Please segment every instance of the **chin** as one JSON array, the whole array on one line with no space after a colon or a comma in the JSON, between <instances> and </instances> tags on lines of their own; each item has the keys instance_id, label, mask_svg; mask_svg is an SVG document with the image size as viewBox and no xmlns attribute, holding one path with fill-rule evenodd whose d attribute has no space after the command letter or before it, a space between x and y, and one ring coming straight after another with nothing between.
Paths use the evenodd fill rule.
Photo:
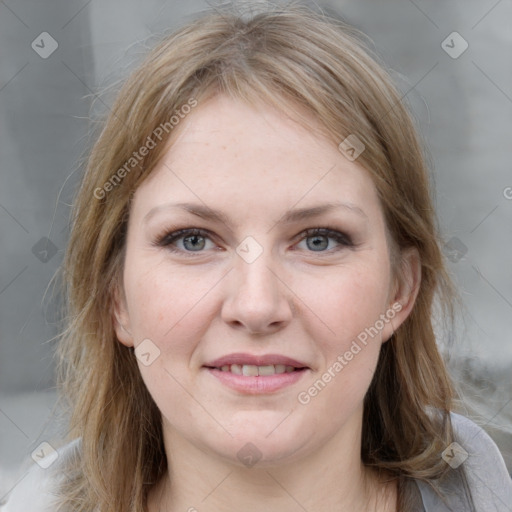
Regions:
<instances>
[{"instance_id":1,"label":"chin","mask_svg":"<svg viewBox=\"0 0 512 512\"><path fill-rule=\"evenodd\" d=\"M308 440L314 438L315 434L313 426L309 429L304 425L299 425L290 421L289 412L271 412L260 411L239 415L238 421L227 429L233 437L226 435L222 448L217 442L211 447L222 457L237 465L251 467L269 467L292 462L307 451Z\"/></svg>"},{"instance_id":2,"label":"chin","mask_svg":"<svg viewBox=\"0 0 512 512\"><path fill-rule=\"evenodd\" d=\"M286 439L281 438L272 442L267 439L259 440L240 439L232 443L231 449L222 453L216 452L230 463L242 467L253 468L267 468L280 466L291 463L297 459L300 459L303 455L304 446L298 440Z\"/></svg>"}]
</instances>

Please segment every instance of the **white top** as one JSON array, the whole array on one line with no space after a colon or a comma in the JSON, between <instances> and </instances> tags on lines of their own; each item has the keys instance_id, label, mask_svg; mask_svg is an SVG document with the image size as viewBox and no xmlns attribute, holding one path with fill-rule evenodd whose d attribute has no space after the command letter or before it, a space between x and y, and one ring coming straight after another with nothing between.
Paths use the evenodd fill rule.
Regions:
<instances>
[{"instance_id":1,"label":"white top","mask_svg":"<svg viewBox=\"0 0 512 512\"><path fill-rule=\"evenodd\" d=\"M443 504L427 483L416 481L422 497L424 510L417 512L512 512L512 480L508 472L503 458L495 443L483 429L467 418L455 413L451 413L456 442L446 449L443 457L454 469L453 475L457 475L456 467L463 463L473 498L475 509L470 509L465 498L465 493L457 479L445 489L448 499L448 506ZM33 455L37 462L24 473L8 497L6 503L0 507L0 512L54 512L52 489L64 475L58 471L68 457L80 448L80 439L76 439L53 453L48 445Z\"/></svg>"}]
</instances>

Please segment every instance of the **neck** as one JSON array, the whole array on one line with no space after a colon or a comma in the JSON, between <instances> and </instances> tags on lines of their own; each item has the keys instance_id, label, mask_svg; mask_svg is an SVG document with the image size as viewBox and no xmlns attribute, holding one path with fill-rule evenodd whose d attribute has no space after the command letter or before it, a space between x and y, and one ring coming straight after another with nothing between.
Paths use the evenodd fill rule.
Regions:
<instances>
[{"instance_id":1,"label":"neck","mask_svg":"<svg viewBox=\"0 0 512 512\"><path fill-rule=\"evenodd\" d=\"M150 494L148 505L150 512L168 512L187 511L192 512L235 511L258 512L263 508L269 512L295 512L299 510L362 512L396 510L396 483L385 482L377 476L377 472L363 465L360 456L360 422L353 425L348 425L327 443L303 457L283 463L278 461L260 468L257 464L250 468L240 466L215 454L207 453L185 439L167 426L164 436L169 469Z\"/></svg>"}]
</instances>

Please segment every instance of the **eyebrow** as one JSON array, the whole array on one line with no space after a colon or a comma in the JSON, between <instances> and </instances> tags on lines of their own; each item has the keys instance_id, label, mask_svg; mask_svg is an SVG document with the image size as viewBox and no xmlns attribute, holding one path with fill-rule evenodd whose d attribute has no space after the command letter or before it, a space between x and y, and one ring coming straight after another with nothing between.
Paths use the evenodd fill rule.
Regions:
<instances>
[{"instance_id":1,"label":"eyebrow","mask_svg":"<svg viewBox=\"0 0 512 512\"><path fill-rule=\"evenodd\" d=\"M344 209L368 220L366 213L359 207L351 203L337 202L330 202L311 207L292 209L286 212L279 220L280 223L288 224L319 216L328 212L339 209ZM146 223L157 213L170 209L182 209L194 215L207 220L210 220L230 226L231 224L230 218L222 212L211 208L205 205L192 203L166 203L155 207L148 212L142 221Z\"/></svg>"}]
</instances>

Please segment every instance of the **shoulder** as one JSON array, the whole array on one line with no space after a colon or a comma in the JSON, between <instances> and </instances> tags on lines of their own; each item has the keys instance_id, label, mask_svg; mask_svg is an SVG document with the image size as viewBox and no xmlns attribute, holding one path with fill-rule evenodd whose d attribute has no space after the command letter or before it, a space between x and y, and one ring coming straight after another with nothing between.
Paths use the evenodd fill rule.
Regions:
<instances>
[{"instance_id":1,"label":"shoulder","mask_svg":"<svg viewBox=\"0 0 512 512\"><path fill-rule=\"evenodd\" d=\"M0 505L0 512L25 512L29 510L33 512L49 512L55 510L53 503L55 496L56 487L65 476L63 469L67 460L78 452L80 447L80 439L76 439L55 450L49 443L44 443L35 450L29 460L31 464L27 467L21 472L13 489L9 492L3 505Z\"/></svg>"},{"instance_id":2,"label":"shoulder","mask_svg":"<svg viewBox=\"0 0 512 512\"><path fill-rule=\"evenodd\" d=\"M453 478L447 479L450 483L443 494L448 497L449 505L456 510L473 510L467 507L467 493L460 475L462 469L466 478L476 512L510 512L512 504L512 480L498 447L484 429L465 416L451 412L451 420L454 432L454 442L445 448L441 456L453 469ZM422 482L417 482L421 492L426 512L447 511L451 509L443 505L430 486Z\"/></svg>"},{"instance_id":3,"label":"shoulder","mask_svg":"<svg viewBox=\"0 0 512 512\"><path fill-rule=\"evenodd\" d=\"M486 510L509 510L512 505L512 480L506 466L502 455L498 447L486 431L468 418L459 414L451 413L453 427L456 441L460 447L454 446L455 450L450 450L443 456L448 463L453 452L461 451L460 464L463 465L472 491L474 500L479 503L486 504Z\"/></svg>"}]
</instances>

